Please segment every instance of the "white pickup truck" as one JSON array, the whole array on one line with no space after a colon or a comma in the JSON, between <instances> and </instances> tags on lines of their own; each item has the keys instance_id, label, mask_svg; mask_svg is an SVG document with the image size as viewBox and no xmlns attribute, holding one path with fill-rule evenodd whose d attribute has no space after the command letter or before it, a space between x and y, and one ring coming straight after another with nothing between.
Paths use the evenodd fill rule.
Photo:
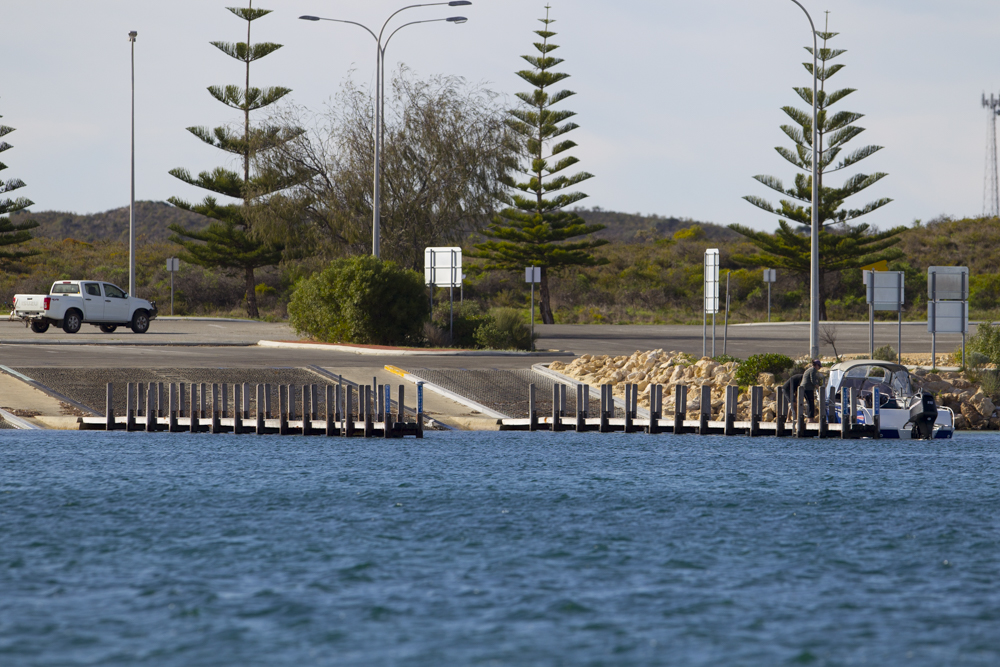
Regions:
<instances>
[{"instance_id":1,"label":"white pickup truck","mask_svg":"<svg viewBox=\"0 0 1000 667\"><path fill-rule=\"evenodd\" d=\"M97 326L105 333L113 333L119 326L131 328L133 332L141 334L146 332L152 319L157 317L156 303L129 296L125 291L110 283L97 281L56 281L47 295L35 295L21 294L15 295L13 316L25 322L36 333L45 333L52 324L71 334L77 333L85 323Z\"/></svg>"}]
</instances>

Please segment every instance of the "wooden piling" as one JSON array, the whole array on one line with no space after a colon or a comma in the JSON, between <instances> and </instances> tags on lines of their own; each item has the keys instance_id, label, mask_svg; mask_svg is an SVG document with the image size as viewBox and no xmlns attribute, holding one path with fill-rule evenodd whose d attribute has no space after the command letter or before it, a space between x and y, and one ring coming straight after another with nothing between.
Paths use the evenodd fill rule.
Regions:
<instances>
[{"instance_id":1,"label":"wooden piling","mask_svg":"<svg viewBox=\"0 0 1000 667\"><path fill-rule=\"evenodd\" d=\"M183 417L187 416L185 413L185 406L187 405L185 393L185 383L182 382L178 384L178 416Z\"/></svg>"},{"instance_id":2,"label":"wooden piling","mask_svg":"<svg viewBox=\"0 0 1000 667\"><path fill-rule=\"evenodd\" d=\"M586 385L578 384L576 387L576 413L575 428L577 432L584 432L586 429L586 406L589 400L589 393Z\"/></svg>"},{"instance_id":3,"label":"wooden piling","mask_svg":"<svg viewBox=\"0 0 1000 667\"><path fill-rule=\"evenodd\" d=\"M208 392L206 383L201 383L199 389L199 419L204 420L208 419L208 414L206 405Z\"/></svg>"},{"instance_id":4,"label":"wooden piling","mask_svg":"<svg viewBox=\"0 0 1000 667\"><path fill-rule=\"evenodd\" d=\"M335 389L333 385L326 385L325 404L325 433L326 437L334 437L338 435L335 418L336 414L335 401Z\"/></svg>"},{"instance_id":5,"label":"wooden piling","mask_svg":"<svg viewBox=\"0 0 1000 667\"><path fill-rule=\"evenodd\" d=\"M146 405L145 409L146 415L146 432L156 432L157 428L157 423L155 403L156 399L156 390L153 383L149 383L146 399Z\"/></svg>"},{"instance_id":6,"label":"wooden piling","mask_svg":"<svg viewBox=\"0 0 1000 667\"><path fill-rule=\"evenodd\" d=\"M394 431L391 410L391 384L385 384L382 393L382 397L383 409L382 413L383 429L383 438L389 439L394 437Z\"/></svg>"},{"instance_id":7,"label":"wooden piling","mask_svg":"<svg viewBox=\"0 0 1000 667\"><path fill-rule=\"evenodd\" d=\"M213 382L212 387L212 406L211 429L211 434L216 434L221 433L220 411L219 398L219 385Z\"/></svg>"},{"instance_id":8,"label":"wooden piling","mask_svg":"<svg viewBox=\"0 0 1000 667\"><path fill-rule=\"evenodd\" d=\"M424 417L423 394L424 382L418 382L417 387L417 428L418 430L417 439L423 439L424 423Z\"/></svg>"},{"instance_id":9,"label":"wooden piling","mask_svg":"<svg viewBox=\"0 0 1000 667\"><path fill-rule=\"evenodd\" d=\"M610 431L610 426L609 422L613 408L613 400L610 401L611 405L609 409L609 395L611 392L611 385L603 384L601 387L601 401L599 431L601 433L606 433Z\"/></svg>"},{"instance_id":10,"label":"wooden piling","mask_svg":"<svg viewBox=\"0 0 1000 667\"><path fill-rule=\"evenodd\" d=\"M724 435L729 436L735 435L735 421L738 405L738 387L734 386L725 386L724 417Z\"/></svg>"},{"instance_id":11,"label":"wooden piling","mask_svg":"<svg viewBox=\"0 0 1000 667\"><path fill-rule=\"evenodd\" d=\"M136 400L135 387L132 383L127 383L126 390L126 432L131 432L135 430L135 412L134 405Z\"/></svg>"},{"instance_id":12,"label":"wooden piling","mask_svg":"<svg viewBox=\"0 0 1000 667\"><path fill-rule=\"evenodd\" d=\"M197 384L191 383L190 410L190 432L195 433L200 431L200 418L201 412L197 409L198 399Z\"/></svg>"},{"instance_id":13,"label":"wooden piling","mask_svg":"<svg viewBox=\"0 0 1000 667\"><path fill-rule=\"evenodd\" d=\"M827 402L826 390L822 386L817 389L817 409L819 430L818 437L822 439L828 437L828 425Z\"/></svg>"},{"instance_id":14,"label":"wooden piling","mask_svg":"<svg viewBox=\"0 0 1000 667\"><path fill-rule=\"evenodd\" d=\"M398 387L398 394L397 405L396 422L401 425L406 422L405 415L405 386L401 383Z\"/></svg>"},{"instance_id":15,"label":"wooden piling","mask_svg":"<svg viewBox=\"0 0 1000 667\"><path fill-rule=\"evenodd\" d=\"M763 387L759 386L755 386L751 387L750 400L751 398L750 414L750 429L749 433L750 437L757 437L761 435L760 424L763 418Z\"/></svg>"},{"instance_id":16,"label":"wooden piling","mask_svg":"<svg viewBox=\"0 0 1000 667\"><path fill-rule=\"evenodd\" d=\"M373 436L374 432L374 420L373 397L372 392L374 388L370 385L366 385L364 388L363 413L364 437L369 438Z\"/></svg>"},{"instance_id":17,"label":"wooden piling","mask_svg":"<svg viewBox=\"0 0 1000 667\"><path fill-rule=\"evenodd\" d=\"M303 385L302 392L302 428L301 435L308 436L312 434L312 424L311 424L313 413L312 411L311 392L308 385Z\"/></svg>"},{"instance_id":18,"label":"wooden piling","mask_svg":"<svg viewBox=\"0 0 1000 667\"><path fill-rule=\"evenodd\" d=\"M559 384L554 384L553 387L552 411L551 432L557 432L562 430L560 410L560 395Z\"/></svg>"},{"instance_id":19,"label":"wooden piling","mask_svg":"<svg viewBox=\"0 0 1000 667\"><path fill-rule=\"evenodd\" d=\"M263 435L265 431L265 411L264 388L264 384L256 384L256 416L255 433L258 435Z\"/></svg>"},{"instance_id":20,"label":"wooden piling","mask_svg":"<svg viewBox=\"0 0 1000 667\"><path fill-rule=\"evenodd\" d=\"M712 412L711 386L704 384L701 388L699 435L708 435L709 431L709 423Z\"/></svg>"},{"instance_id":21,"label":"wooden piling","mask_svg":"<svg viewBox=\"0 0 1000 667\"><path fill-rule=\"evenodd\" d=\"M144 383L140 382L136 386L136 415L137 417L145 415L144 410L144 403L146 399L146 389Z\"/></svg>"},{"instance_id":22,"label":"wooden piling","mask_svg":"<svg viewBox=\"0 0 1000 667\"><path fill-rule=\"evenodd\" d=\"M634 433L633 425L632 398L637 386L631 383L625 383L625 390L624 433Z\"/></svg>"},{"instance_id":23,"label":"wooden piling","mask_svg":"<svg viewBox=\"0 0 1000 667\"><path fill-rule=\"evenodd\" d=\"M250 409L250 395L251 385L248 383L243 383L242 388L242 406L243 418L247 420L251 418Z\"/></svg>"},{"instance_id":24,"label":"wooden piling","mask_svg":"<svg viewBox=\"0 0 1000 667\"><path fill-rule=\"evenodd\" d=\"M349 385L346 386L345 405L345 413L343 419L345 437L350 437L354 436L355 430L355 424L353 416L353 387ZM359 399L360 397L360 390L359 392Z\"/></svg>"},{"instance_id":25,"label":"wooden piling","mask_svg":"<svg viewBox=\"0 0 1000 667\"><path fill-rule=\"evenodd\" d=\"M662 402L662 389L661 385L652 383L648 385L650 413L649 424L646 430L647 434L658 434L660 431L659 423L662 416L662 405L658 402L658 398Z\"/></svg>"},{"instance_id":26,"label":"wooden piling","mask_svg":"<svg viewBox=\"0 0 1000 667\"><path fill-rule=\"evenodd\" d=\"M796 398L796 418L795 437L800 438L805 437L805 433L806 429L805 424L804 404L805 400L805 389L800 385L798 388Z\"/></svg>"},{"instance_id":27,"label":"wooden piling","mask_svg":"<svg viewBox=\"0 0 1000 667\"><path fill-rule=\"evenodd\" d=\"M784 437L787 433L786 424L788 413L788 399L782 387L777 387L777 404L776 427L775 433L777 437Z\"/></svg>"},{"instance_id":28,"label":"wooden piling","mask_svg":"<svg viewBox=\"0 0 1000 667\"><path fill-rule=\"evenodd\" d=\"M288 387L285 385L279 385L278 390L279 416L278 414L279 426L279 435L284 436L288 434Z\"/></svg>"},{"instance_id":29,"label":"wooden piling","mask_svg":"<svg viewBox=\"0 0 1000 667\"><path fill-rule=\"evenodd\" d=\"M684 422L687 410L687 386L682 384L677 384L675 387L675 401L674 418L673 433L677 435L685 433Z\"/></svg>"},{"instance_id":30,"label":"wooden piling","mask_svg":"<svg viewBox=\"0 0 1000 667\"><path fill-rule=\"evenodd\" d=\"M235 383L233 389L234 406L233 417L233 432L236 436L244 432L243 425L243 420L245 416L243 408L244 395L242 390L245 385Z\"/></svg>"},{"instance_id":31,"label":"wooden piling","mask_svg":"<svg viewBox=\"0 0 1000 667\"><path fill-rule=\"evenodd\" d=\"M538 426L538 421L536 409L536 384L529 384L529 405L528 409L529 415L529 431L532 432L536 431Z\"/></svg>"},{"instance_id":32,"label":"wooden piling","mask_svg":"<svg viewBox=\"0 0 1000 667\"><path fill-rule=\"evenodd\" d=\"M343 393L343 384L339 384L334 387L335 396L334 405L334 421L340 423L343 418L343 414L342 410L344 398Z\"/></svg>"},{"instance_id":33,"label":"wooden piling","mask_svg":"<svg viewBox=\"0 0 1000 667\"><path fill-rule=\"evenodd\" d=\"M170 383L168 390L168 413L167 417L168 421L168 432L173 433L180 432L178 421L178 400L179 398L176 383Z\"/></svg>"},{"instance_id":34,"label":"wooden piling","mask_svg":"<svg viewBox=\"0 0 1000 667\"><path fill-rule=\"evenodd\" d=\"M113 405L113 383L107 383L106 392L106 403L105 426L106 431L113 431L115 426L115 421Z\"/></svg>"},{"instance_id":35,"label":"wooden piling","mask_svg":"<svg viewBox=\"0 0 1000 667\"><path fill-rule=\"evenodd\" d=\"M164 383L157 383L156 406L156 415L159 419L164 417L165 398L164 391Z\"/></svg>"},{"instance_id":36,"label":"wooden piling","mask_svg":"<svg viewBox=\"0 0 1000 667\"><path fill-rule=\"evenodd\" d=\"M264 386L264 397L263 395L265 414L267 418L273 418L272 401L272 388L270 383L265 383Z\"/></svg>"}]
</instances>

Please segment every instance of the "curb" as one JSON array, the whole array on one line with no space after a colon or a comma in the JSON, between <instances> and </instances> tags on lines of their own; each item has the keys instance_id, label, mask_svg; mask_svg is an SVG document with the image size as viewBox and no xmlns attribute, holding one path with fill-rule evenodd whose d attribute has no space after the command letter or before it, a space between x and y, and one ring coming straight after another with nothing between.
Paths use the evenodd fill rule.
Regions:
<instances>
[{"instance_id":1,"label":"curb","mask_svg":"<svg viewBox=\"0 0 1000 667\"><path fill-rule=\"evenodd\" d=\"M0 420L4 421L13 426L17 430L45 430L16 416L4 410L0 409Z\"/></svg>"},{"instance_id":2,"label":"curb","mask_svg":"<svg viewBox=\"0 0 1000 667\"><path fill-rule=\"evenodd\" d=\"M531 352L507 351L472 350L443 350L395 349L370 348L346 345L315 343L301 343L261 340L256 345L261 347L295 349L326 350L337 352L368 356L451 356L474 357L495 357L499 356L520 357L576 356L573 352L557 351Z\"/></svg>"},{"instance_id":3,"label":"curb","mask_svg":"<svg viewBox=\"0 0 1000 667\"><path fill-rule=\"evenodd\" d=\"M77 341L55 340L44 341L36 340L0 340L0 346L6 345L27 346L56 346L79 347L85 346L98 347L253 347L258 344L252 341L236 342L218 342L214 343L206 342L195 343L181 342L154 342L110 341L101 342L97 341Z\"/></svg>"},{"instance_id":4,"label":"curb","mask_svg":"<svg viewBox=\"0 0 1000 667\"><path fill-rule=\"evenodd\" d=\"M0 371L1 371L27 384L60 401L68 404L82 411L99 417L103 415L89 407L78 402L60 393L53 390L45 385L22 374L17 372L6 366L0 365Z\"/></svg>"}]
</instances>

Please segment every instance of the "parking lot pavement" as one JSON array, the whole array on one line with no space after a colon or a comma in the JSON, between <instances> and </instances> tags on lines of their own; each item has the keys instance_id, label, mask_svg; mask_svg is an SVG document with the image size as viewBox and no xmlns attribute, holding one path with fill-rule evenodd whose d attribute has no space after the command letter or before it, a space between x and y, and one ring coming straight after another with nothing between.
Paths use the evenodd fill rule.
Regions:
<instances>
[{"instance_id":1,"label":"parking lot pavement","mask_svg":"<svg viewBox=\"0 0 1000 667\"><path fill-rule=\"evenodd\" d=\"M46 334L35 334L16 322L0 321L0 364L91 368L118 367L190 368L195 367L297 367L315 364L325 367L356 368L389 364L404 367L488 369L525 369L536 363L567 359L559 356L505 357L404 357L390 353L374 357L326 349L290 349L249 347L261 340L295 340L299 338L287 324L244 321L208 321L162 319L154 321L149 333L140 336L127 331L105 334L90 326L73 336L51 328ZM538 349L566 350L576 354L619 355L660 348L702 356L702 326L537 325ZM742 359L754 353L777 352L797 357L808 353L808 324L730 325L726 351ZM838 353L865 353L868 349L868 328L866 323L823 324L836 329ZM930 352L930 337L924 323L908 323L903 326L903 352ZM896 324L882 322L876 326L876 345L896 345ZM938 336L938 353L949 353L961 345L961 335ZM721 324L716 331L716 353L722 354L724 333ZM829 345L820 345L823 355L833 354ZM97 343L110 342L114 345L77 345L82 342Z\"/></svg>"},{"instance_id":2,"label":"parking lot pavement","mask_svg":"<svg viewBox=\"0 0 1000 667\"><path fill-rule=\"evenodd\" d=\"M52 326L43 334L36 334L19 321L0 320L0 344L19 342L31 344L113 344L148 345L253 345L262 340L283 340L294 341L300 338L287 323L273 323L242 320L170 318L158 318L153 320L147 333L139 336L126 328L119 328L111 334L102 333L96 326L85 325L78 334L68 334Z\"/></svg>"}]
</instances>

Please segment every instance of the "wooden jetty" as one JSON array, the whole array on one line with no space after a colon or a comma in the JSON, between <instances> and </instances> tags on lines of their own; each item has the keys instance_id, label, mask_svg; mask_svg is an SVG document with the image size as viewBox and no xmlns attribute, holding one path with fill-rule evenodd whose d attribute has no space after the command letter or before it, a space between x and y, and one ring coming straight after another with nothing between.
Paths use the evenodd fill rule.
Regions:
<instances>
[{"instance_id":1,"label":"wooden jetty","mask_svg":"<svg viewBox=\"0 0 1000 667\"><path fill-rule=\"evenodd\" d=\"M824 391L817 392L816 407L819 423L807 423L804 414L806 391L800 387L797 396L798 408L794 422L788 423L790 405L779 389L776 419L769 422L763 420L764 390L758 386L750 388L750 420L737 421L739 388L735 386L726 387L722 421L712 421L712 387L700 386L700 407L698 420L687 419L685 408L665 416L663 409L663 385L648 386L650 409L646 415L640 416L638 405L639 385L627 384L623 417L617 417L612 385L601 385L599 394L601 405L597 416L589 415L590 394L599 395L586 384L575 384L577 410L575 415L567 414L567 384L555 384L553 388L552 415L539 415L536 409L536 385L529 386L529 417L500 420L500 429L511 431L553 431L649 433L692 434L706 435L832 438L853 439L880 437L878 411L873 424L858 423L857 394L852 388L842 398L841 414L846 415L840 423L831 423L832 405L826 403ZM688 407L688 386L678 384L675 388L675 406Z\"/></svg>"},{"instance_id":2,"label":"wooden jetty","mask_svg":"<svg viewBox=\"0 0 1000 667\"><path fill-rule=\"evenodd\" d=\"M116 415L114 408L114 386L110 382L107 386L106 413L101 417L82 417L78 419L79 430L91 430L140 432L266 434L338 437L393 438L411 437L422 438L424 429L423 386L417 386L417 407L414 421L407 420L404 386L400 385L394 412L390 385L359 386L357 398L351 385L303 385L301 414L297 411L295 386L278 384L278 410L272 410L273 387L269 384L221 384L197 384L129 383L126 387L126 409L124 415ZM318 412L320 390L325 396L323 415ZM251 411L251 391L255 397Z\"/></svg>"}]
</instances>

